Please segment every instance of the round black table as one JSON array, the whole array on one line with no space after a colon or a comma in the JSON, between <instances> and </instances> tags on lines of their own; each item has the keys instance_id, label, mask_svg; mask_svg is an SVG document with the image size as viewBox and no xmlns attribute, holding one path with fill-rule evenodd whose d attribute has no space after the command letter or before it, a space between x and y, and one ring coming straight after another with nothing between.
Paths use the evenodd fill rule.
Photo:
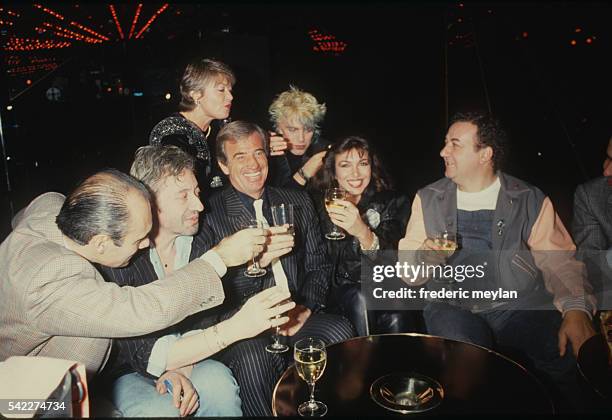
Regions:
<instances>
[{"instance_id":1,"label":"round black table","mask_svg":"<svg viewBox=\"0 0 612 420\"><path fill-rule=\"evenodd\" d=\"M577 361L579 371L586 381L600 397L608 400L612 400L612 366L609 362L609 349L605 340L601 334L597 334L586 341L580 348Z\"/></svg>"},{"instance_id":2,"label":"round black table","mask_svg":"<svg viewBox=\"0 0 612 420\"><path fill-rule=\"evenodd\" d=\"M328 347L327 367L322 377L316 384L315 398L328 404L328 415L358 416L362 415L375 416L398 415L379 406L370 397L370 386L378 378L389 373L413 372L428 376L441 384L445 394L442 403L432 410L420 414L466 414L489 413L514 414L520 413L553 414L554 409L551 399L542 385L532 374L510 359L483 347L438 337L413 333L380 335L354 338ZM299 378L293 365L285 371L275 387L272 404L274 416L296 416L297 406L308 399L307 384Z\"/></svg>"}]
</instances>

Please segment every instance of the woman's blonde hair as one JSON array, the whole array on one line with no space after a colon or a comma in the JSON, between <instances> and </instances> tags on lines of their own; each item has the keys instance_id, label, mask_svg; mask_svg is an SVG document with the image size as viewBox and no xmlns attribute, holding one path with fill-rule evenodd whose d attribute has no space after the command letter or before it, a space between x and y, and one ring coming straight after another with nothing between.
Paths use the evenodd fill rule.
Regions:
<instances>
[{"instance_id":1,"label":"woman's blonde hair","mask_svg":"<svg viewBox=\"0 0 612 420\"><path fill-rule=\"evenodd\" d=\"M212 59L197 59L188 64L185 69L179 87L181 96L181 100L179 104L179 112L195 110L196 104L190 94L193 91L203 91L206 86L216 77L220 75L226 77L232 86L235 84L236 80L234 73L229 66L219 61Z\"/></svg>"},{"instance_id":2,"label":"woman's blonde hair","mask_svg":"<svg viewBox=\"0 0 612 420\"><path fill-rule=\"evenodd\" d=\"M294 86L290 85L290 89L279 94L270 106L268 112L275 129L278 129L279 121L288 119L295 116L302 125L317 132L326 112L326 106L323 102L321 105L313 95Z\"/></svg>"}]
</instances>

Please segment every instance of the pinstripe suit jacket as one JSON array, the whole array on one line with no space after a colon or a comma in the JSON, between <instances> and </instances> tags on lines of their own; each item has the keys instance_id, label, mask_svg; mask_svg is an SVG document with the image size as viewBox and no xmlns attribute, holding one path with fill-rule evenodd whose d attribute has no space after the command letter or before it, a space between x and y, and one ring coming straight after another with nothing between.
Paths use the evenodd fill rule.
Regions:
<instances>
[{"instance_id":1,"label":"pinstripe suit jacket","mask_svg":"<svg viewBox=\"0 0 612 420\"><path fill-rule=\"evenodd\" d=\"M612 249L612 188L608 184L607 177L599 177L577 187L574 197L574 203L572 231L578 250L578 257L586 262L589 273L589 278L596 287L600 285L604 277L609 277L611 273L606 271L607 263L602 251Z\"/></svg>"},{"instance_id":2,"label":"pinstripe suit jacket","mask_svg":"<svg viewBox=\"0 0 612 420\"><path fill-rule=\"evenodd\" d=\"M295 189L286 189L267 186L266 191L270 206L283 203L294 204L295 245L292 251L280 259L288 279L288 283L293 301L316 310L324 305L329 291L332 268L320 231L318 218L311 199L306 192ZM198 238L206 244L207 250L226 237L241 229L241 224L254 216L249 212L234 189L229 187L211 197ZM221 312L219 319L226 319L250 297L262 290L275 284L270 266L267 275L259 278L249 278L244 275L245 266L230 268L223 280L226 298L222 306L214 309Z\"/></svg>"},{"instance_id":3,"label":"pinstripe suit jacket","mask_svg":"<svg viewBox=\"0 0 612 420\"><path fill-rule=\"evenodd\" d=\"M175 325L146 335L119 339L115 341L114 355L108 367L108 374L112 379L128 373L137 372L144 376L153 377L147 371L148 362L154 345L159 338L169 334L183 333L198 328L203 317L207 316L209 311L204 311L192 315ZM158 279L157 274L149 257L149 248L138 252L127 267L119 268L111 268L99 265L99 270L107 281L111 281L122 286L132 286L136 287L148 284ZM189 260L192 261L202 255L205 251L202 239L195 237L192 242Z\"/></svg>"},{"instance_id":4,"label":"pinstripe suit jacket","mask_svg":"<svg viewBox=\"0 0 612 420\"><path fill-rule=\"evenodd\" d=\"M0 246L0 362L13 355L38 355L79 361L85 364L89 374L95 374L105 363L112 337L124 337L145 334L175 324L186 316L217 305L224 299L221 281L212 267L203 260L199 260L176 272L166 280L152 283L142 287L120 287L116 284L105 282L100 274L89 261L66 248L55 221L65 197L57 193L47 193L38 197L21 213L13 231Z\"/></svg>"}]
</instances>

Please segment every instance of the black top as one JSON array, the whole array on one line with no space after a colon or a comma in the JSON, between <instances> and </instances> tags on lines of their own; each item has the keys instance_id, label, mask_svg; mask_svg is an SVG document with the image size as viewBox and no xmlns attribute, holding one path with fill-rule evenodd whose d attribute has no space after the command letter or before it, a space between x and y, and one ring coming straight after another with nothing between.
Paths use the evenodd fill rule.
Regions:
<instances>
[{"instance_id":1,"label":"black top","mask_svg":"<svg viewBox=\"0 0 612 420\"><path fill-rule=\"evenodd\" d=\"M315 154L328 148L331 143L315 134L310 145L306 150L304 154L300 156L293 154L287 150L284 155L269 157L269 169L270 173L268 177L268 184L276 187L293 188L305 188L293 179L293 175Z\"/></svg>"},{"instance_id":2,"label":"black top","mask_svg":"<svg viewBox=\"0 0 612 420\"><path fill-rule=\"evenodd\" d=\"M202 193L206 192L206 196L228 183L226 177L219 168L215 154L215 139L222 123L216 120L212 122L210 132L204 133L199 127L179 113L175 113L161 121L152 129L149 139L150 145L176 145L194 157L196 161L196 176Z\"/></svg>"},{"instance_id":3,"label":"black top","mask_svg":"<svg viewBox=\"0 0 612 420\"><path fill-rule=\"evenodd\" d=\"M411 203L407 196L391 191L375 192L372 182L362 195L357 207L363 220L376 235L379 239L380 250L397 250L399 240L404 236L411 209ZM348 234L344 240L325 240L326 246L334 264L333 286L340 286L348 282L360 283L361 275L361 256L366 255L372 259L378 258L377 253L362 253L358 239ZM321 221L322 237L331 230L333 225L325 209L323 193L317 192L314 199L318 214Z\"/></svg>"}]
</instances>

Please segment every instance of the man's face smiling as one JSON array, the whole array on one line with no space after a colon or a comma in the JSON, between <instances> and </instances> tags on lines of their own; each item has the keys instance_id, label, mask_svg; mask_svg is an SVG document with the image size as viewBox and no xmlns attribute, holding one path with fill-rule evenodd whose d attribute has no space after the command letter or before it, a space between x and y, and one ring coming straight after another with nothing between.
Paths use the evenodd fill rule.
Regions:
<instances>
[{"instance_id":1,"label":"man's face smiling","mask_svg":"<svg viewBox=\"0 0 612 420\"><path fill-rule=\"evenodd\" d=\"M226 164L219 162L220 167L228 177L233 187L237 190L251 197L256 199L260 198L263 191L268 172L268 163L264 145L264 140L258 133L254 132L247 137L239 140L230 140L225 143L225 153L227 160Z\"/></svg>"},{"instance_id":2,"label":"man's face smiling","mask_svg":"<svg viewBox=\"0 0 612 420\"><path fill-rule=\"evenodd\" d=\"M445 138L445 144L439 155L444 159L445 167L445 176L460 186L469 183L470 179L475 176L478 177L481 171L481 166L479 163L481 151L476 148L477 140L477 126L469 122L457 122L450 126L447 134Z\"/></svg>"}]
</instances>

